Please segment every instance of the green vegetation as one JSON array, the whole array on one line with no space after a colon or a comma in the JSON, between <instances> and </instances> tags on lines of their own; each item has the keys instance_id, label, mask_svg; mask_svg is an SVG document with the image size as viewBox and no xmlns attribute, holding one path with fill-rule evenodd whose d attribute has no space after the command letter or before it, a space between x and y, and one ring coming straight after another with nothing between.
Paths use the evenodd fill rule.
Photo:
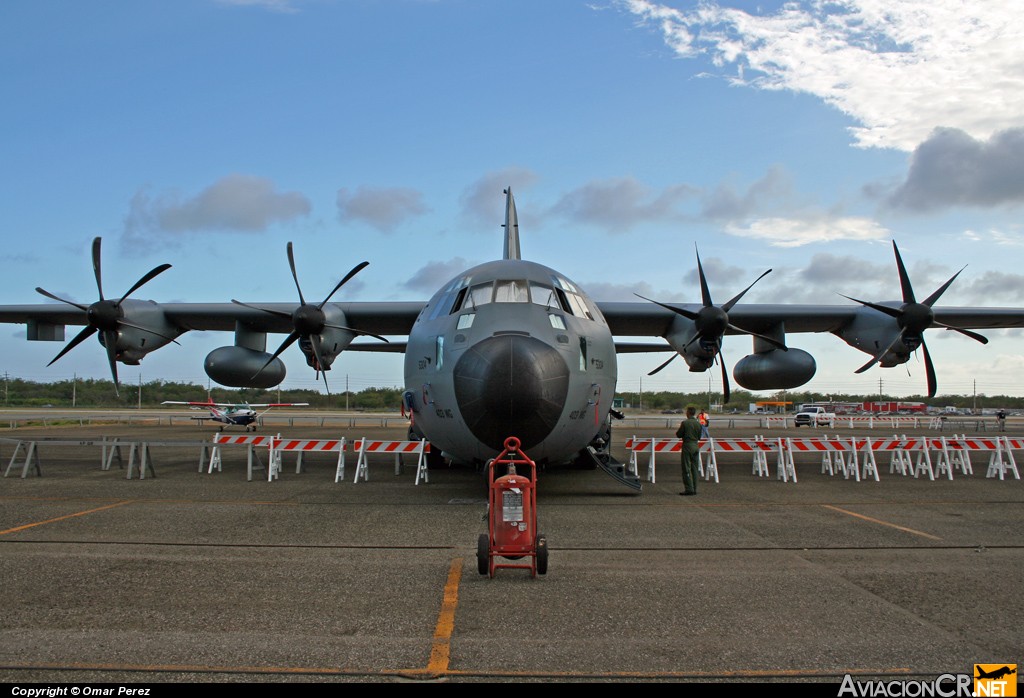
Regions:
<instances>
[{"instance_id":1,"label":"green vegetation","mask_svg":"<svg viewBox=\"0 0 1024 698\"><path fill-rule=\"evenodd\" d=\"M832 393L827 394L808 391L788 391L771 395L755 395L745 390L732 390L729 401L723 408L726 413L734 409L746 413L750 403L769 400L790 402L789 409L793 410L802 403L830 401L837 402L862 402L893 399L903 402L921 402L934 407L954 406L960 409L978 409L995 408L1024 409L1024 397L973 395L941 395L930 399L922 395L893 398L876 394L852 395ZM707 408L709 401L709 393L645 392L641 394L634 392L622 392L615 396L623 400L626 410L637 410L642 405L644 411L683 410L688 404ZM711 392L710 402L716 405L722 402L722 393Z\"/></svg>"},{"instance_id":2,"label":"green vegetation","mask_svg":"<svg viewBox=\"0 0 1024 698\"><path fill-rule=\"evenodd\" d=\"M7 377L0 395L0 406L11 407L115 407L119 408L154 407L165 401L204 401L207 397L207 387L197 384L154 381L138 385L120 385L120 395L115 394L113 383L109 380L80 379L73 382L69 380L51 383L40 383ZM356 393L327 395L313 390L282 390L234 389L215 387L208 392L213 402L230 403L307 402L311 407L336 409L345 407L346 402L352 410L396 410L400 408L403 389L398 387L369 388Z\"/></svg>"},{"instance_id":3,"label":"green vegetation","mask_svg":"<svg viewBox=\"0 0 1024 698\"><path fill-rule=\"evenodd\" d=\"M153 407L164 401L201 401L207 398L207 387L198 384L157 381L136 385L122 384L118 397L110 380L84 379L42 383L7 377L0 393L0 407L118 407L122 408ZM312 408L339 409L347 405L354 410L400 410L403 387L374 387L355 392L328 395L309 389L280 390L238 389L215 387L208 392L212 401L226 403L307 402ZM662 391L645 393L625 392L618 394L628 410L636 411L642 406L645 411L684 410L686 406L707 407L709 399L715 405L721 402L722 393L683 393ZM743 390L734 390L723 411L746 412L750 403L765 400L789 401L791 410L803 403L820 401L859 402L878 400L880 395L851 395L788 391L770 396L753 394ZM924 396L900 397L903 402L923 402L935 407L1024 409L1024 397L979 395L942 395L930 400Z\"/></svg>"}]
</instances>

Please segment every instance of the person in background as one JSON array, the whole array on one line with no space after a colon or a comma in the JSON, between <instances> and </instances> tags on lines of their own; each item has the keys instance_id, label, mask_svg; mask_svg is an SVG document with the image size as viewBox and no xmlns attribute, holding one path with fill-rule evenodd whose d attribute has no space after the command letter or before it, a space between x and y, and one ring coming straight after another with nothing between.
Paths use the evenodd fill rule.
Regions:
<instances>
[{"instance_id":1,"label":"person in background","mask_svg":"<svg viewBox=\"0 0 1024 698\"><path fill-rule=\"evenodd\" d=\"M697 494L697 483L699 472L699 451L702 425L695 417L695 407L686 407L686 419L682 421L675 435L682 440L681 456L682 474L684 489L681 495L691 496Z\"/></svg>"}]
</instances>

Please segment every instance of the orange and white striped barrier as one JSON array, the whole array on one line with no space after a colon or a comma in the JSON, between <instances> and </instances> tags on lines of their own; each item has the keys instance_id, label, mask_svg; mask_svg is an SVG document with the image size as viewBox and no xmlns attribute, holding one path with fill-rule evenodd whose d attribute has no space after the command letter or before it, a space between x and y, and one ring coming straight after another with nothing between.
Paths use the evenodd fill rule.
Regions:
<instances>
[{"instance_id":1,"label":"orange and white striped barrier","mask_svg":"<svg viewBox=\"0 0 1024 698\"><path fill-rule=\"evenodd\" d=\"M304 440L276 438L271 448L271 468L275 479L281 468L281 453L286 452L297 452L296 469L296 474L301 473L304 453L338 453L337 469L336 473L340 471L343 478L344 466L344 453L346 449L346 439L342 437L338 439L308 439ZM336 474L336 482L338 478Z\"/></svg>"},{"instance_id":2,"label":"orange and white striped barrier","mask_svg":"<svg viewBox=\"0 0 1024 698\"><path fill-rule=\"evenodd\" d=\"M207 473L212 473L215 468L218 472L222 471L221 446L245 446L247 450L247 478L250 482L253 478L254 456L254 447L271 449L274 439L279 438L274 436L236 435L218 433L213 436ZM204 447L200 460L200 473L205 459L206 448Z\"/></svg>"},{"instance_id":3,"label":"orange and white striped barrier","mask_svg":"<svg viewBox=\"0 0 1024 698\"><path fill-rule=\"evenodd\" d=\"M1005 479L1008 472L1020 480L1020 474L1012 451L1024 450L1024 438L955 436L949 437L860 437L780 438L768 439L759 434L752 439L706 439L701 442L701 473L704 478L718 480L717 453L750 453L753 457L753 475L769 476L768 455L776 454L778 479L797 482L794 454L822 453L822 473L833 475L840 473L846 478L880 480L876 454L890 453L890 472L917 477L927 475L930 481L943 476L953 480L955 469L966 475L974 474L970 455L973 451L990 453L987 476ZM680 453L682 441L672 438L638 438L634 436L624 444L630 452L629 470L636 475L643 457L647 456L647 480L655 483L656 461L658 453Z\"/></svg>"},{"instance_id":4,"label":"orange and white striped barrier","mask_svg":"<svg viewBox=\"0 0 1024 698\"><path fill-rule=\"evenodd\" d=\"M352 441L352 447L358 454L354 484L362 477L364 481L368 481L368 455L373 454L394 454L395 474L401 475L401 455L417 455L416 475L414 484L418 485L420 481L429 482L426 455L431 445L424 439L417 441L376 441L363 438ZM338 473L343 477L343 460Z\"/></svg>"},{"instance_id":5,"label":"orange and white striped barrier","mask_svg":"<svg viewBox=\"0 0 1024 698\"><path fill-rule=\"evenodd\" d=\"M753 439L718 439L710 438L701 440L700 455L701 476L708 480L713 479L718 483L717 453L748 453L754 456L754 474L768 476L767 453L774 453L778 455L779 479L787 481L791 478L796 482L796 476L791 457L787 458L783 438L765 442L761 436ZM647 480L655 483L656 457L658 453L681 453L682 440L673 438L639 438L634 437L626 441L625 446L631 453L629 467L633 474L637 474L640 457L644 454L648 454L648 465Z\"/></svg>"}]
</instances>

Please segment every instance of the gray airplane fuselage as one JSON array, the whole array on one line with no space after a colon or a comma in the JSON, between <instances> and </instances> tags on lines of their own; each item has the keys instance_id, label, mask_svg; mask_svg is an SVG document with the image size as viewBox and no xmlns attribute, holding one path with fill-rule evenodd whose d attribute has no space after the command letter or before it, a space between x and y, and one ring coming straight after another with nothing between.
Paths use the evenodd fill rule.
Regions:
<instances>
[{"instance_id":1,"label":"gray airplane fuselage","mask_svg":"<svg viewBox=\"0 0 1024 698\"><path fill-rule=\"evenodd\" d=\"M410 332L405 357L405 381L415 429L451 458L460 462L484 461L498 455L507 436L519 437L525 452L534 460L555 463L570 461L600 434L614 395L617 370L612 333L596 304L565 276L543 265L518 259L504 259L479 265L459 275L435 294L421 312Z\"/></svg>"}]
</instances>

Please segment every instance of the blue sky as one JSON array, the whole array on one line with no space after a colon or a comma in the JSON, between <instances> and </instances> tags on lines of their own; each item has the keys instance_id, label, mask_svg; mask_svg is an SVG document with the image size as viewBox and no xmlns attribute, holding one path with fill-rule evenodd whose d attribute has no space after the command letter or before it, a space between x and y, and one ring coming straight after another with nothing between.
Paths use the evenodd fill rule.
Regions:
<instances>
[{"instance_id":1,"label":"blue sky","mask_svg":"<svg viewBox=\"0 0 1024 698\"><path fill-rule=\"evenodd\" d=\"M287 301L296 297L284 250L291 239L305 295L322 296L358 261L371 262L336 298L354 300L424 300L461 267L501 255L502 186L516 190L525 257L558 268L600 300L632 300L634 291L666 301L699 302L693 248L698 243L716 302L724 302L769 267L775 268L744 301L848 304L837 292L877 301L900 297L890 240L897 240L919 297L929 294L964 264L969 265L939 304L1024 306L1021 207L1024 189L1024 19L1010 2L875 0L783 3L577 0L292 0L67 2L43 1L0 5L0 117L1 303L40 303L36 285L83 303L96 299L88 252L93 236L104 238L104 288L111 296L163 261L175 265L137 295L164 301ZM927 335L942 392L1024 393L1024 348L1019 331L992 331L986 348L952 332ZM816 355L819 373L808 387L833 391L892 393L924 392L923 363L853 375L868 358L832 336L790 336L789 342ZM107 375L103 350L91 341L46 369L61 345L24 342L23 326L0 329L1 371L36 380ZM205 381L201 359L231 335L191 333L143 361L141 378ZM689 374L681 361L651 379L644 375L665 357L651 355L620 360L620 389L706 390L707 374ZM331 375L333 386L401 385L400 357L343 354ZM316 386L297 348L287 351L288 386ZM749 339L729 337L724 351L730 367L751 350ZM124 382L138 381L139 368L121 367Z\"/></svg>"}]
</instances>

